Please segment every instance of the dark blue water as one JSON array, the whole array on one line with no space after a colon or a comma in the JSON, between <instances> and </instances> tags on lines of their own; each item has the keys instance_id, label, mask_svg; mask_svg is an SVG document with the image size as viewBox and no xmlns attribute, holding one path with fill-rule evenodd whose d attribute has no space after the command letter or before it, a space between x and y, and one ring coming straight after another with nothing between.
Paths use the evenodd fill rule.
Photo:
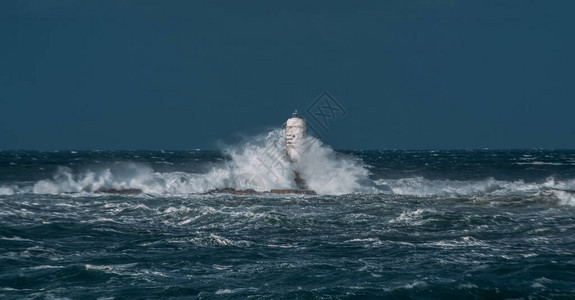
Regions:
<instances>
[{"instance_id":1,"label":"dark blue water","mask_svg":"<svg viewBox=\"0 0 575 300\"><path fill-rule=\"evenodd\" d=\"M341 152L336 155L361 159L369 172L369 181L361 181L362 187L351 193L326 193L318 195L276 195L267 193L252 195L202 194L208 190L234 181L217 171L233 162L221 152L200 151L180 152L0 152L0 298L54 299L59 298L79 299L236 298L293 299L385 297L408 298L575 298L575 151L530 150L502 151L479 151L363 151ZM100 193L105 188L135 188L143 190L141 194L121 195Z\"/></svg>"}]
</instances>

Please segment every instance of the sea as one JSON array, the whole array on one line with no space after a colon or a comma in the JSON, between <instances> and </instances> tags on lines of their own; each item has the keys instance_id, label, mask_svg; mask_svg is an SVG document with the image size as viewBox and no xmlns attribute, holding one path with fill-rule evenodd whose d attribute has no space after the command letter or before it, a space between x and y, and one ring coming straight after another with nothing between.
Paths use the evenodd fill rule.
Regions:
<instances>
[{"instance_id":1,"label":"sea","mask_svg":"<svg viewBox=\"0 0 575 300\"><path fill-rule=\"evenodd\" d=\"M543 299L575 299L575 150L526 149L522 150L377 150L337 151L311 136L301 151L301 159L294 163L285 157L283 132L275 130L217 150L163 151L0 151L0 299L370 299L374 298ZM309 189L317 194L271 194L272 189L299 189L293 179L296 171Z\"/></svg>"}]
</instances>

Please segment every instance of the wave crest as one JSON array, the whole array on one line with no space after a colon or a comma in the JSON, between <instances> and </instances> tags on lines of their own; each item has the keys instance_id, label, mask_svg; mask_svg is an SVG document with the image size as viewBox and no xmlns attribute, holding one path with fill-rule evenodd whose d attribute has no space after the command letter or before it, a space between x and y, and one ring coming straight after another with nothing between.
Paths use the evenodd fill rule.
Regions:
<instances>
[{"instance_id":1,"label":"wave crest","mask_svg":"<svg viewBox=\"0 0 575 300\"><path fill-rule=\"evenodd\" d=\"M118 163L108 166L101 166L77 173L67 167L59 167L52 179L38 181L33 188L33 193L44 194L81 193L95 193L108 190L117 190L136 189L149 194L178 194L203 193L213 190L226 188L241 189L252 189L262 192L274 189L297 189L294 178L295 172L299 173L309 188L320 194L334 195L358 192L372 192L378 190L364 184L370 182L368 171L360 160L353 157L340 154L313 137L304 138L305 144L298 145L303 157L296 163L290 162L285 153L285 132L278 129L263 135L254 137L237 147L232 147L224 152L229 159L221 165L212 168L206 173L169 172L165 173L156 172L148 165L133 163Z\"/></svg>"}]
</instances>

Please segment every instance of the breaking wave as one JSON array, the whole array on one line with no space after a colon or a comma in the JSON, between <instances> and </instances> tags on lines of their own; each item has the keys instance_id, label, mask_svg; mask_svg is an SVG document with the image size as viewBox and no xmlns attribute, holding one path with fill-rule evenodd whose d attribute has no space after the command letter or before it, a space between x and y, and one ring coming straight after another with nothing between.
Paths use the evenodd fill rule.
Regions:
<instances>
[{"instance_id":1,"label":"breaking wave","mask_svg":"<svg viewBox=\"0 0 575 300\"><path fill-rule=\"evenodd\" d=\"M33 192L39 194L85 193L93 193L110 190L121 190L136 189L149 194L175 194L190 193L197 192L193 189L194 183L197 179L194 174L181 172L164 173L154 172L150 167L143 164L131 163L119 163L111 166L89 169L82 172L76 173L71 169L67 167L59 167L52 179L38 181L33 187Z\"/></svg>"},{"instance_id":2,"label":"breaking wave","mask_svg":"<svg viewBox=\"0 0 575 300\"><path fill-rule=\"evenodd\" d=\"M553 176L541 181L507 180L498 180L494 178L486 178L479 180L466 180L430 179L419 176L395 179L387 179L384 172L378 171L377 177L370 173L368 166L360 159L354 156L337 152L314 137L305 137L298 146L301 157L299 161L292 164L285 155L285 132L279 129L250 138L238 146L230 147L224 151L226 159L202 171L192 172L159 172L145 163L119 162L105 165L101 164L78 170L74 170L68 167L59 167L51 179L41 180L26 186L20 185L0 185L0 196L28 193L45 194L63 194L67 193L94 194L109 191L121 191L132 190L152 195L178 195L199 194L226 188L241 190L251 189L260 192L269 191L273 189L298 189L294 179L296 171L305 182L305 187L323 195L336 195L358 193L399 195L423 197L459 197L533 195L542 193L565 205L575 206L575 179L556 180Z\"/></svg>"},{"instance_id":3,"label":"breaking wave","mask_svg":"<svg viewBox=\"0 0 575 300\"><path fill-rule=\"evenodd\" d=\"M560 200L560 203L564 205L575 206L575 195L571 192L562 191L558 190L560 191L554 191L555 196Z\"/></svg>"},{"instance_id":4,"label":"breaking wave","mask_svg":"<svg viewBox=\"0 0 575 300\"><path fill-rule=\"evenodd\" d=\"M561 204L575 206L575 179L559 181L551 177L547 178L544 182L525 182L524 180L508 181L497 180L493 178L471 181L445 180L431 180L421 177L409 177L411 178L392 179L380 179L375 181L378 186L388 188L392 194L401 195L423 197L434 197L434 196L455 198L460 197L489 196L508 196L548 194L559 200Z\"/></svg>"},{"instance_id":5,"label":"breaking wave","mask_svg":"<svg viewBox=\"0 0 575 300\"><path fill-rule=\"evenodd\" d=\"M276 174L270 175L269 170L255 162L253 167L249 169L250 163L246 161L246 156L253 157L255 148L232 154L233 159L219 167L215 167L207 173L199 174L180 172L160 173L145 165L133 163L123 163L97 170L90 170L75 174L70 168L60 167L52 179L40 181L34 184L32 191L38 194L91 193L108 190L138 189L147 194L160 195L166 194L175 195L196 194L224 188L251 189L258 191L267 191L280 188L297 188L293 182L292 174L279 170ZM375 194L385 194L424 197L452 197L533 195L546 192L558 199L561 204L575 206L575 180L558 181L550 177L545 182L502 181L491 178L473 181L443 180L432 180L421 177L415 177L396 179L381 179L373 181L367 179L369 173L355 164L355 160L351 158L339 158L331 163L321 161L327 156L338 157L328 149L323 149L325 156L317 154L319 158L314 164L304 165L305 160L294 166L307 181L308 187L319 194L332 195L356 193ZM27 191L14 187L0 187L0 195L11 195ZM323 163L327 166L324 172L315 172L314 168Z\"/></svg>"},{"instance_id":6,"label":"breaking wave","mask_svg":"<svg viewBox=\"0 0 575 300\"><path fill-rule=\"evenodd\" d=\"M575 180L558 181L551 177L540 183L534 182L525 182L524 180L508 181L497 180L493 178L489 178L481 180L471 181L445 180L431 180L420 177L409 177L411 178L392 179L380 179L375 182L380 186L385 186L389 188L393 194L401 195L426 196L438 196L451 197L470 196L489 195L498 196L519 195L532 194L547 190L556 191L562 191L566 192L575 190Z\"/></svg>"},{"instance_id":7,"label":"breaking wave","mask_svg":"<svg viewBox=\"0 0 575 300\"><path fill-rule=\"evenodd\" d=\"M67 167L59 167L52 179L38 181L33 187L33 192L41 194L82 193L95 193L103 191L136 189L148 194L178 194L201 193L224 188L243 189L251 189L261 192L276 189L297 189L294 177L297 171L304 180L308 188L320 194L333 195L377 191L373 184L369 185L369 172L361 160L337 152L314 137L307 137L298 145L303 157L296 163L291 163L285 155L285 138L284 131L278 129L263 135L254 137L237 147L232 147L225 151L228 160L204 173L170 172L164 173L156 172L150 167L144 164L132 163L121 163L93 168L80 172L75 172ZM0 192L9 194L11 190L4 188Z\"/></svg>"},{"instance_id":8,"label":"breaking wave","mask_svg":"<svg viewBox=\"0 0 575 300\"><path fill-rule=\"evenodd\" d=\"M0 187L0 195L13 195L14 193L14 192L13 188L7 186L4 186Z\"/></svg>"}]
</instances>

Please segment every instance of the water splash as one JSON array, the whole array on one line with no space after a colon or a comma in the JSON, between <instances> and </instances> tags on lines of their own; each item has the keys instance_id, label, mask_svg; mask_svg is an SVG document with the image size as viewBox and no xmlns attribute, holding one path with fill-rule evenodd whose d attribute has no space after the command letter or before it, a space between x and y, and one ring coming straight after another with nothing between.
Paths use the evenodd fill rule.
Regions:
<instances>
[{"instance_id":1,"label":"water splash","mask_svg":"<svg viewBox=\"0 0 575 300\"><path fill-rule=\"evenodd\" d=\"M552 177L536 182L519 178L512 180L500 180L490 177L482 179L466 180L430 179L420 176L388 179L380 172L377 179L371 179L368 167L360 158L335 151L317 139L308 136L302 139L297 146L301 155L299 161L291 162L286 155L284 130L278 129L263 134L248 138L243 143L228 147L224 152L226 159L208 168L203 167L186 172L158 172L148 165L141 163L124 162L105 165L99 164L83 170L73 170L67 167L60 167L51 179L40 180L32 186L12 185L0 186L0 196L28 193L47 194L78 193L94 194L106 190L138 189L147 194L156 195L177 195L199 194L219 189L230 188L240 190L251 189L261 192L277 189L297 189L294 177L296 171L305 182L306 187L324 195L336 195L356 193L375 194L379 193L422 197L455 197L533 195L543 193L555 202L565 205L574 205L573 194L575 187L575 179L557 179Z\"/></svg>"},{"instance_id":2,"label":"water splash","mask_svg":"<svg viewBox=\"0 0 575 300\"><path fill-rule=\"evenodd\" d=\"M301 159L294 164L294 170L298 171L310 189L314 190L320 194L331 194L329 195L347 194L356 192L371 193L381 191L374 186L369 178L370 173L364 164L361 160L352 156L346 155L336 152L331 148L313 137L304 137L298 146L302 151Z\"/></svg>"},{"instance_id":3,"label":"water splash","mask_svg":"<svg viewBox=\"0 0 575 300\"><path fill-rule=\"evenodd\" d=\"M82 193L94 193L107 190L137 189L149 194L177 194L204 193L212 190L225 188L242 189L252 189L262 192L274 189L297 189L293 174L298 172L309 188L320 194L332 195L376 191L372 186L363 185L369 181L369 172L360 159L338 153L313 137L307 137L297 146L302 158L295 163L288 160L285 151L285 131L278 129L267 133L250 138L240 145L228 148L224 152L229 159L222 164L214 167L205 173L168 172L164 173L156 172L148 165L133 163L119 163L107 166L94 167L78 173L67 167L60 167L52 179L39 181L34 185L33 192L40 194Z\"/></svg>"}]
</instances>

